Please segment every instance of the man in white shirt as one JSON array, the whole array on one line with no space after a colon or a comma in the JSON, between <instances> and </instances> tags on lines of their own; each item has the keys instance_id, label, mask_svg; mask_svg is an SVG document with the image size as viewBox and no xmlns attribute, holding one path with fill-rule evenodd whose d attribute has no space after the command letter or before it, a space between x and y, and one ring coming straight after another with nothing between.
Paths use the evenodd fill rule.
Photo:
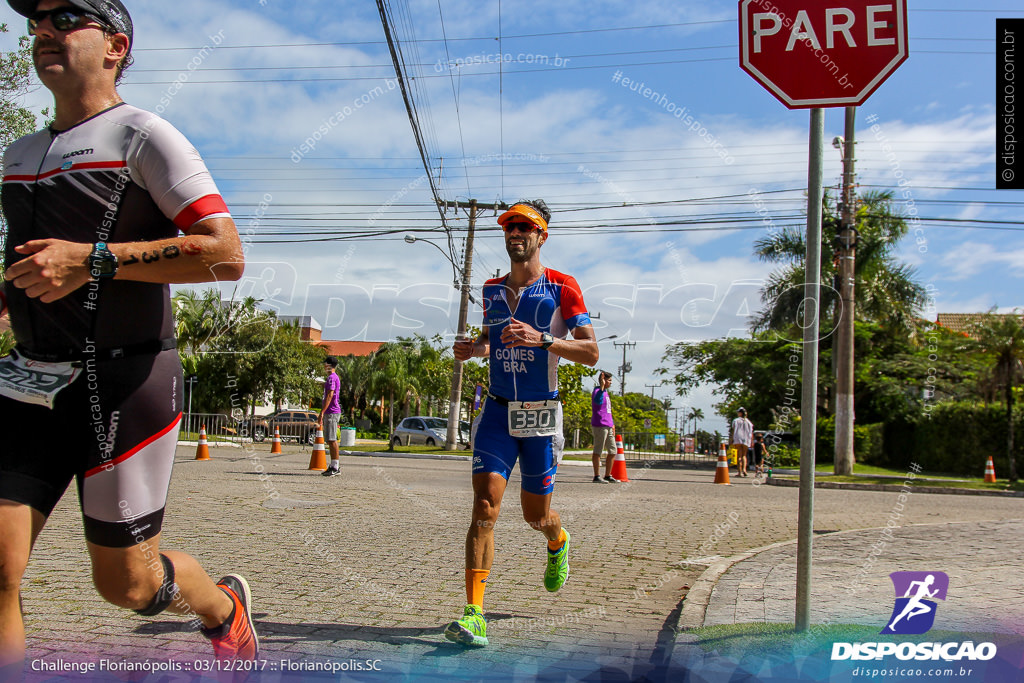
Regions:
<instances>
[{"instance_id":1,"label":"man in white shirt","mask_svg":"<svg viewBox=\"0 0 1024 683\"><path fill-rule=\"evenodd\" d=\"M731 428L731 447L737 450L737 464L738 476L744 477L748 476L746 467L747 453L748 449L753 446L753 434L754 428L752 422L747 418L745 409L741 407L737 411L738 417L733 420Z\"/></svg>"}]
</instances>

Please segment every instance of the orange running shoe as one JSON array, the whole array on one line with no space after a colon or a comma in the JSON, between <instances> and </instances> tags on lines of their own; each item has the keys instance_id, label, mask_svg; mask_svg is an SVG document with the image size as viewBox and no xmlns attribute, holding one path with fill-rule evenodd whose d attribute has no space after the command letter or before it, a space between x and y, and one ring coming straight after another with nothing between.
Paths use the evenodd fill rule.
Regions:
<instances>
[{"instance_id":1,"label":"orange running shoe","mask_svg":"<svg viewBox=\"0 0 1024 683\"><path fill-rule=\"evenodd\" d=\"M258 657L259 645L251 614L250 589L246 580L241 575L231 574L221 579L217 584L231 599L233 603L232 613L226 621L219 626L208 629L202 629L203 634L211 640L216 658L224 660L253 660Z\"/></svg>"}]
</instances>

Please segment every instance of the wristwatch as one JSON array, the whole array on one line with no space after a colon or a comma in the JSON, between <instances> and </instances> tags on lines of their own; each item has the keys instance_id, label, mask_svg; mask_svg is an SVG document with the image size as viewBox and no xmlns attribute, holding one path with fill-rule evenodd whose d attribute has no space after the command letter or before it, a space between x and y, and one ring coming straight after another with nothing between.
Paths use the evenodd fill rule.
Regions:
<instances>
[{"instance_id":1,"label":"wristwatch","mask_svg":"<svg viewBox=\"0 0 1024 683\"><path fill-rule=\"evenodd\" d=\"M115 254L108 249L105 242L97 242L87 260L87 264L90 270L92 277L98 280L112 279L116 274L118 267L118 260Z\"/></svg>"},{"instance_id":2,"label":"wristwatch","mask_svg":"<svg viewBox=\"0 0 1024 683\"><path fill-rule=\"evenodd\" d=\"M543 332L541 335L541 343L540 348L545 350L549 348L554 342L554 338L551 334L547 332Z\"/></svg>"}]
</instances>

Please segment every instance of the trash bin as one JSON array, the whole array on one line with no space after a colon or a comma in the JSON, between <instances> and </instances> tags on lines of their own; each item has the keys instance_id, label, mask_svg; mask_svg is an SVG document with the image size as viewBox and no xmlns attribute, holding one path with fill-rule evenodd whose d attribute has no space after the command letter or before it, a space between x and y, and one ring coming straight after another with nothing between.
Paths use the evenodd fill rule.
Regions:
<instances>
[{"instance_id":1,"label":"trash bin","mask_svg":"<svg viewBox=\"0 0 1024 683\"><path fill-rule=\"evenodd\" d=\"M356 429L353 427L342 427L340 430L339 447L351 446L355 445L356 433Z\"/></svg>"}]
</instances>

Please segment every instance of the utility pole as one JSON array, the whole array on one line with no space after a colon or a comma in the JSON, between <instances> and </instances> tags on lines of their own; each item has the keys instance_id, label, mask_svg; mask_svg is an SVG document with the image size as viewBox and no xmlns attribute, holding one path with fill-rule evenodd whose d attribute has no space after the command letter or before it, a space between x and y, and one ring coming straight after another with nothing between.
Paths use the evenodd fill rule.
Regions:
<instances>
[{"instance_id":1,"label":"utility pole","mask_svg":"<svg viewBox=\"0 0 1024 683\"><path fill-rule=\"evenodd\" d=\"M626 375L631 369L631 365L628 364L626 358L626 352L627 348L636 347L636 342L613 342L613 347L623 346L623 362L619 369L620 371L620 395L625 396L625 381Z\"/></svg>"},{"instance_id":2,"label":"utility pole","mask_svg":"<svg viewBox=\"0 0 1024 683\"><path fill-rule=\"evenodd\" d=\"M843 194L840 231L838 243L839 261L839 291L842 309L836 332L837 377L836 382L834 474L839 475L851 475L855 456L853 432L854 412L854 359L855 265L857 235L855 215L854 171L855 127L856 107L846 107L843 153Z\"/></svg>"},{"instance_id":3,"label":"utility pole","mask_svg":"<svg viewBox=\"0 0 1024 683\"><path fill-rule=\"evenodd\" d=\"M651 399L654 400L654 389L660 387L662 383L657 383L659 384L649 385L645 384L645 388L646 387L651 389Z\"/></svg>"},{"instance_id":4,"label":"utility pole","mask_svg":"<svg viewBox=\"0 0 1024 683\"><path fill-rule=\"evenodd\" d=\"M463 272L461 280L460 304L456 340L461 341L465 340L466 334L472 265L473 246L478 210L495 210L508 208L503 204L479 204L474 198L466 202L454 202L458 208L469 208L468 232L466 240ZM456 451L459 431L462 380L463 376L463 362L456 359L453 366L453 373L449 401L449 410L445 450Z\"/></svg>"}]
</instances>

